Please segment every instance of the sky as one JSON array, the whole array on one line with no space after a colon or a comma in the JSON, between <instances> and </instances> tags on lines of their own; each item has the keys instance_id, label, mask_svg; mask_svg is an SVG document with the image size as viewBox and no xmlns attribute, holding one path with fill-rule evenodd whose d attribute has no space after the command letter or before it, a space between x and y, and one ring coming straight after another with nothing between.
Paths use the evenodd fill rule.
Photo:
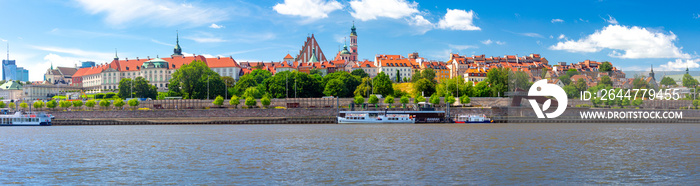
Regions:
<instances>
[{"instance_id":1,"label":"sky","mask_svg":"<svg viewBox=\"0 0 700 186\"><path fill-rule=\"evenodd\" d=\"M575 63L586 60L609 61L624 71L645 71L653 65L655 71L670 70L700 70L700 44L700 2L686 1L589 0L583 1L482 1L330 0L210 0L206 1L164 0L126 0L116 1L72 0L0 0L0 50L5 51L9 42L10 59L17 60L17 66L28 68L31 81L43 80L43 75L50 66L74 66L82 61L94 61L100 64L110 62L116 53L121 58L169 57L172 53L178 31L183 53L210 56L231 56L237 61L281 61L286 54L297 55L307 36L314 34L327 57L331 58L343 46L353 24L357 27L359 58L372 60L376 54L396 54L405 55L414 52L429 60L447 61L450 53L493 56L540 54L552 63L559 62Z\"/></svg>"}]
</instances>

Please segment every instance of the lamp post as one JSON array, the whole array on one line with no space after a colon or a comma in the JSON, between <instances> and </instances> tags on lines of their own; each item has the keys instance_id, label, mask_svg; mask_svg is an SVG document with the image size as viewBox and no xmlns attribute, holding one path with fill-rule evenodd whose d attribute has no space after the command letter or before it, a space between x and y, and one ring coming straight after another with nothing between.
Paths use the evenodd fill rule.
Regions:
<instances>
[{"instance_id":1,"label":"lamp post","mask_svg":"<svg viewBox=\"0 0 700 186\"><path fill-rule=\"evenodd\" d=\"M132 99L133 97L133 80L134 82L133 78L131 81L130 79L131 84L130 89L131 89L130 94Z\"/></svg>"}]
</instances>

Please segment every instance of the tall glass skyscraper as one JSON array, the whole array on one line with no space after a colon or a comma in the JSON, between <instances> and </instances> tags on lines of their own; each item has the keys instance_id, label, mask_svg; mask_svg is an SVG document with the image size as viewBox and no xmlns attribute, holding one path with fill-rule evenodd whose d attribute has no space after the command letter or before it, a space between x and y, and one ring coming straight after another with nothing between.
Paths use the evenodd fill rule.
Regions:
<instances>
[{"instance_id":1,"label":"tall glass skyscraper","mask_svg":"<svg viewBox=\"0 0 700 186\"><path fill-rule=\"evenodd\" d=\"M16 77L17 67L15 63L15 60L2 60L2 71L3 69L2 76L2 80L18 80Z\"/></svg>"},{"instance_id":2,"label":"tall glass skyscraper","mask_svg":"<svg viewBox=\"0 0 700 186\"><path fill-rule=\"evenodd\" d=\"M19 80L20 81L25 82L29 81L28 76L28 70L27 70L22 67L17 67L16 73L15 76L15 80Z\"/></svg>"}]
</instances>

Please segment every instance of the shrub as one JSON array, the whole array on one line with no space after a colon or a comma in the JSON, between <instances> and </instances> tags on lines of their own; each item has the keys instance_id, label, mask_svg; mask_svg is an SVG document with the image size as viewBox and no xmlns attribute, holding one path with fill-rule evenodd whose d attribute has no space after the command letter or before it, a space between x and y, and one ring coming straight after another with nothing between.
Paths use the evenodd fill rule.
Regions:
<instances>
[{"instance_id":1,"label":"shrub","mask_svg":"<svg viewBox=\"0 0 700 186\"><path fill-rule=\"evenodd\" d=\"M132 107L135 107L139 105L139 101L136 99L132 99L128 101L128 105Z\"/></svg>"},{"instance_id":2,"label":"shrub","mask_svg":"<svg viewBox=\"0 0 700 186\"><path fill-rule=\"evenodd\" d=\"M261 103L266 109L271 103L271 102L270 98L266 95L267 96L263 96L263 98L261 99Z\"/></svg>"},{"instance_id":3,"label":"shrub","mask_svg":"<svg viewBox=\"0 0 700 186\"><path fill-rule=\"evenodd\" d=\"M234 106L234 108L238 108L237 107L240 103L240 98L238 96L234 95L233 95L230 100L229 103L229 104Z\"/></svg>"},{"instance_id":4,"label":"shrub","mask_svg":"<svg viewBox=\"0 0 700 186\"><path fill-rule=\"evenodd\" d=\"M222 106L220 105L223 105L224 100L222 96L220 96L220 95L216 97L215 100L211 103L220 107Z\"/></svg>"},{"instance_id":5,"label":"shrub","mask_svg":"<svg viewBox=\"0 0 700 186\"><path fill-rule=\"evenodd\" d=\"M116 93L110 92L108 94L107 92L104 96L105 99L109 99L114 98L116 97Z\"/></svg>"},{"instance_id":6,"label":"shrub","mask_svg":"<svg viewBox=\"0 0 700 186\"><path fill-rule=\"evenodd\" d=\"M98 93L94 95L94 98L97 99L104 99L105 95L106 94L100 93Z\"/></svg>"},{"instance_id":7,"label":"shrub","mask_svg":"<svg viewBox=\"0 0 700 186\"><path fill-rule=\"evenodd\" d=\"M118 99L114 101L114 106L119 108L122 109L123 107L126 103L125 104L124 100L120 99Z\"/></svg>"},{"instance_id":8,"label":"shrub","mask_svg":"<svg viewBox=\"0 0 700 186\"><path fill-rule=\"evenodd\" d=\"M108 100L101 100L99 103L99 105L105 108L106 110L111 104L112 103Z\"/></svg>"},{"instance_id":9,"label":"shrub","mask_svg":"<svg viewBox=\"0 0 700 186\"><path fill-rule=\"evenodd\" d=\"M256 105L257 103L254 97L247 97L245 101L245 103L248 107L249 108L250 108Z\"/></svg>"}]
</instances>

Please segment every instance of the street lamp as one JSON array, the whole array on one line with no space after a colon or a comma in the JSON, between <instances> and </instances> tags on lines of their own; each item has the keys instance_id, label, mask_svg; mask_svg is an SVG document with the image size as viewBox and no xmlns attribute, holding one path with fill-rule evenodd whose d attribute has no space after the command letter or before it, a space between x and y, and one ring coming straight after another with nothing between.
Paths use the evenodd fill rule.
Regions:
<instances>
[{"instance_id":1,"label":"street lamp","mask_svg":"<svg viewBox=\"0 0 700 186\"><path fill-rule=\"evenodd\" d=\"M210 75L208 75L207 84L207 100L209 100L209 83Z\"/></svg>"}]
</instances>

